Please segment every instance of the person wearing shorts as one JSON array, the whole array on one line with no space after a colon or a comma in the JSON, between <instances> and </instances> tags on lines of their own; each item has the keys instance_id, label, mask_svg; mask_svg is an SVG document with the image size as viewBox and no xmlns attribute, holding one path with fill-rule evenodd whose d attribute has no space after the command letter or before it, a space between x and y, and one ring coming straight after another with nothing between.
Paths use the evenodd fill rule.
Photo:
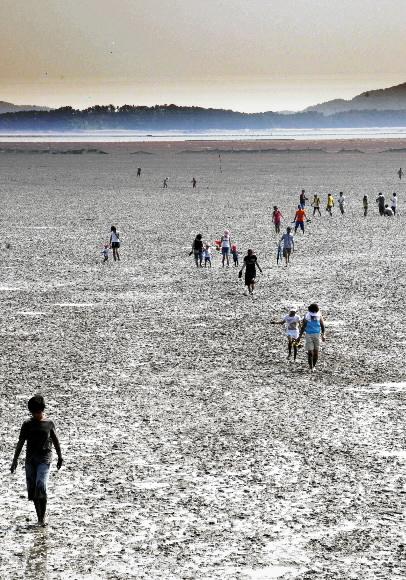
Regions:
<instances>
[{"instance_id":1,"label":"person wearing shorts","mask_svg":"<svg viewBox=\"0 0 406 580\"><path fill-rule=\"evenodd\" d=\"M288 354L287 359L291 359L292 349L293 347L294 361L296 361L298 349L297 343L299 336L299 328L301 320L300 316L297 313L297 307L291 306L289 309L289 313L280 321L271 321L271 324L275 324L286 325L286 332L288 340Z\"/></svg>"},{"instance_id":2,"label":"person wearing shorts","mask_svg":"<svg viewBox=\"0 0 406 580\"><path fill-rule=\"evenodd\" d=\"M53 422L45 417L44 411L45 407L44 397L37 395L28 400L28 408L32 416L29 420L25 421L22 426L11 467L11 473L15 473L18 463L18 459L25 442L27 442L25 467L28 499L34 503L39 526L46 526L45 518L47 503L47 485L52 457L52 443L58 455L57 470L61 468L63 461L59 441L55 432L55 426Z\"/></svg>"},{"instance_id":3,"label":"person wearing shorts","mask_svg":"<svg viewBox=\"0 0 406 580\"><path fill-rule=\"evenodd\" d=\"M303 188L299 197L299 204L303 210L305 208L306 202L308 199L306 196L305 191Z\"/></svg>"},{"instance_id":4,"label":"person wearing shorts","mask_svg":"<svg viewBox=\"0 0 406 580\"><path fill-rule=\"evenodd\" d=\"M305 346L308 356L308 363L311 372L314 372L318 360L320 347L320 340L325 341L324 335L325 329L324 322L317 304L313 303L308 307L308 311L304 317L299 335L298 342L299 342L304 332L306 334L305 341Z\"/></svg>"},{"instance_id":5,"label":"person wearing shorts","mask_svg":"<svg viewBox=\"0 0 406 580\"><path fill-rule=\"evenodd\" d=\"M283 216L281 212L276 205L273 209L272 220L273 222L275 227L275 231L278 235L280 232L280 225L283 218Z\"/></svg>"},{"instance_id":6,"label":"person wearing shorts","mask_svg":"<svg viewBox=\"0 0 406 580\"><path fill-rule=\"evenodd\" d=\"M335 205L333 196L329 193L327 197L327 203L326 210L329 214L331 218L332 216L332 210L334 206Z\"/></svg>"},{"instance_id":7,"label":"person wearing shorts","mask_svg":"<svg viewBox=\"0 0 406 580\"><path fill-rule=\"evenodd\" d=\"M225 262L226 260L227 262L227 266L229 266L229 258L230 254L231 242L230 234L229 230L225 230L223 235L221 238L221 243L222 261L222 265L224 268Z\"/></svg>"},{"instance_id":8,"label":"person wearing shorts","mask_svg":"<svg viewBox=\"0 0 406 580\"><path fill-rule=\"evenodd\" d=\"M294 237L292 233L291 232L291 227L287 227L286 233L282 235L280 242L280 244L282 243L283 245L282 254L285 259L285 266L287 267L290 261L290 256L292 252L293 250L294 252Z\"/></svg>"},{"instance_id":9,"label":"person wearing shorts","mask_svg":"<svg viewBox=\"0 0 406 580\"><path fill-rule=\"evenodd\" d=\"M111 226L110 245L111 249L112 247L113 257L114 261L120 261L120 258L118 250L120 247L120 239L119 234L115 226Z\"/></svg>"},{"instance_id":10,"label":"person wearing shorts","mask_svg":"<svg viewBox=\"0 0 406 580\"><path fill-rule=\"evenodd\" d=\"M300 227L300 228L303 233L303 235L305 230L304 225L304 223L307 218L306 212L305 211L300 204L299 206L298 204L298 208L295 214L294 220L295 224L295 232L296 234L298 228Z\"/></svg>"},{"instance_id":11,"label":"person wearing shorts","mask_svg":"<svg viewBox=\"0 0 406 580\"><path fill-rule=\"evenodd\" d=\"M262 275L262 270L257 260L257 256L254 254L252 249L248 249L247 254L244 258L244 263L239 273L239 277L242 277L243 270L245 270L245 288L244 295L249 295L247 294L253 295L255 287L256 277L256 266L260 271Z\"/></svg>"},{"instance_id":12,"label":"person wearing shorts","mask_svg":"<svg viewBox=\"0 0 406 580\"><path fill-rule=\"evenodd\" d=\"M313 200L311 204L313 207L313 218L315 215L317 211L320 217L321 215L320 206L321 202L320 197L319 198L318 194L314 194L314 196Z\"/></svg>"}]
</instances>

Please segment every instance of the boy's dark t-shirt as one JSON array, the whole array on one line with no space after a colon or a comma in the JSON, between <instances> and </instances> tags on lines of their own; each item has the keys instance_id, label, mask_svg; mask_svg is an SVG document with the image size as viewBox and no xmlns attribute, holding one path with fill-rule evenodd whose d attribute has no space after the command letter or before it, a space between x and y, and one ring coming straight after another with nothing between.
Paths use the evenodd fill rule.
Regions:
<instances>
[{"instance_id":1,"label":"boy's dark t-shirt","mask_svg":"<svg viewBox=\"0 0 406 580\"><path fill-rule=\"evenodd\" d=\"M24 422L21 428L20 435L20 439L27 441L26 456L26 462L43 463L50 464L52 457L52 441L51 434L55 434L55 428L54 423L50 420L45 420L39 421L32 418Z\"/></svg>"},{"instance_id":2,"label":"boy's dark t-shirt","mask_svg":"<svg viewBox=\"0 0 406 580\"><path fill-rule=\"evenodd\" d=\"M256 267L257 259L256 255L252 254L254 255L248 256L248 255L244 257L244 261L246 266L246 270L247 274L254 274L255 276L256 271Z\"/></svg>"},{"instance_id":3,"label":"boy's dark t-shirt","mask_svg":"<svg viewBox=\"0 0 406 580\"><path fill-rule=\"evenodd\" d=\"M195 239L194 241L193 248L195 252L200 252L203 248L203 241L199 239Z\"/></svg>"}]
</instances>

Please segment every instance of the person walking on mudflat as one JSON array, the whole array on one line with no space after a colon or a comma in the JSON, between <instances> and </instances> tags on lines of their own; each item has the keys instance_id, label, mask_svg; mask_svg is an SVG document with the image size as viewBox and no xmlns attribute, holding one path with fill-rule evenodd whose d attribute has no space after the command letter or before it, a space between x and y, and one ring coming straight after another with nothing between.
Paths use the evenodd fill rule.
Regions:
<instances>
[{"instance_id":1,"label":"person walking on mudflat","mask_svg":"<svg viewBox=\"0 0 406 580\"><path fill-rule=\"evenodd\" d=\"M394 192L392 197L391 204L391 208L393 212L393 213L395 216L397 211L397 207L398 201L397 194Z\"/></svg>"},{"instance_id":2,"label":"person walking on mudflat","mask_svg":"<svg viewBox=\"0 0 406 580\"><path fill-rule=\"evenodd\" d=\"M55 424L44 416L45 402L41 395L36 395L28 400L28 408L32 417L23 423L11 466L11 474L17 469L18 459L25 442L27 441L25 465L28 499L34 503L39 525L43 527L46 525L45 519L47 504L47 484L52 456L52 445L54 445L58 457L57 470L61 468L63 462L60 445L55 430Z\"/></svg>"},{"instance_id":3,"label":"person walking on mudflat","mask_svg":"<svg viewBox=\"0 0 406 580\"><path fill-rule=\"evenodd\" d=\"M295 227L295 233L296 233L299 226L303 234L305 233L305 226L304 228L305 219L307 219L307 216L305 211L301 205L298 205L298 209L297 209L294 217Z\"/></svg>"},{"instance_id":4,"label":"person walking on mudflat","mask_svg":"<svg viewBox=\"0 0 406 580\"><path fill-rule=\"evenodd\" d=\"M202 239L202 234L197 234L192 244L192 248L190 254L188 255L194 255L194 259L195 261L196 267L202 267L203 257L203 253L204 245Z\"/></svg>"},{"instance_id":5,"label":"person walking on mudflat","mask_svg":"<svg viewBox=\"0 0 406 580\"><path fill-rule=\"evenodd\" d=\"M311 204L313 207L313 218L315 215L317 211L320 217L321 217L320 205L321 203L320 197L316 194L314 194L314 196L313 200Z\"/></svg>"},{"instance_id":6,"label":"person walking on mudflat","mask_svg":"<svg viewBox=\"0 0 406 580\"><path fill-rule=\"evenodd\" d=\"M365 194L363 197L363 203L364 217L367 217L368 211L368 195Z\"/></svg>"},{"instance_id":7,"label":"person walking on mudflat","mask_svg":"<svg viewBox=\"0 0 406 580\"><path fill-rule=\"evenodd\" d=\"M193 189L196 188L197 181L196 181L195 177L193 177L191 183L192 183L192 187Z\"/></svg>"},{"instance_id":8,"label":"person walking on mudflat","mask_svg":"<svg viewBox=\"0 0 406 580\"><path fill-rule=\"evenodd\" d=\"M137 177L141 177L141 169L140 166L137 170Z\"/></svg>"},{"instance_id":9,"label":"person walking on mudflat","mask_svg":"<svg viewBox=\"0 0 406 580\"><path fill-rule=\"evenodd\" d=\"M253 295L255 287L256 277L256 268L257 266L261 273L263 272L257 260L257 256L254 254L252 249L248 249L247 254L244 258L244 263L239 273L239 278L241 278L245 269L245 288L244 295L249 295L247 294Z\"/></svg>"},{"instance_id":10,"label":"person walking on mudflat","mask_svg":"<svg viewBox=\"0 0 406 580\"><path fill-rule=\"evenodd\" d=\"M231 245L230 231L226 229L224 232L223 236L221 238L221 244L222 260L222 264L223 268L225 264L225 260L227 262L227 266L229 266L229 260Z\"/></svg>"},{"instance_id":11,"label":"person walking on mudflat","mask_svg":"<svg viewBox=\"0 0 406 580\"><path fill-rule=\"evenodd\" d=\"M328 212L331 217L332 217L332 209L334 206L334 199L332 195L333 194L328 194L327 201L326 211Z\"/></svg>"},{"instance_id":12,"label":"person walking on mudflat","mask_svg":"<svg viewBox=\"0 0 406 580\"><path fill-rule=\"evenodd\" d=\"M376 199L376 203L378 204L378 210L380 215L383 216L385 211L385 198L381 191Z\"/></svg>"},{"instance_id":13,"label":"person walking on mudflat","mask_svg":"<svg viewBox=\"0 0 406 580\"><path fill-rule=\"evenodd\" d=\"M345 212L345 197L342 192L339 193L338 201L339 207L342 216Z\"/></svg>"},{"instance_id":14,"label":"person walking on mudflat","mask_svg":"<svg viewBox=\"0 0 406 580\"><path fill-rule=\"evenodd\" d=\"M291 306L287 315L280 321L271 321L271 324L275 324L286 325L286 330L288 341L288 354L287 359L290 360L292 353L292 349L293 347L294 360L295 362L297 357L298 347L297 341L299 337L299 328L301 320L300 316L297 313L297 307Z\"/></svg>"},{"instance_id":15,"label":"person walking on mudflat","mask_svg":"<svg viewBox=\"0 0 406 580\"><path fill-rule=\"evenodd\" d=\"M276 205L275 207L274 205L272 216L272 220L274 224L276 234L280 234L280 225L283 218L283 216L281 212Z\"/></svg>"},{"instance_id":16,"label":"person walking on mudflat","mask_svg":"<svg viewBox=\"0 0 406 580\"><path fill-rule=\"evenodd\" d=\"M120 237L115 226L111 226L110 245L112 249L113 253L113 257L114 261L120 261L120 258L118 250L120 247Z\"/></svg>"},{"instance_id":17,"label":"person walking on mudflat","mask_svg":"<svg viewBox=\"0 0 406 580\"><path fill-rule=\"evenodd\" d=\"M301 205L302 209L304 209L306 204L306 201L308 201L308 199L305 193L305 191L303 188L299 197L299 204Z\"/></svg>"},{"instance_id":18,"label":"person walking on mudflat","mask_svg":"<svg viewBox=\"0 0 406 580\"><path fill-rule=\"evenodd\" d=\"M320 343L320 338L324 343L325 337L324 338L325 328L323 319L319 310L319 306L313 303L308 307L308 311L303 320L297 343L299 342L304 332L306 334L305 345L308 357L308 363L311 372L314 372L319 357Z\"/></svg>"},{"instance_id":19,"label":"person walking on mudflat","mask_svg":"<svg viewBox=\"0 0 406 580\"><path fill-rule=\"evenodd\" d=\"M290 261L290 257L292 252L294 252L294 237L291 231L291 227L287 227L286 233L282 235L279 243L283 245L282 254L285 259L285 266L287 267Z\"/></svg>"},{"instance_id":20,"label":"person walking on mudflat","mask_svg":"<svg viewBox=\"0 0 406 580\"><path fill-rule=\"evenodd\" d=\"M404 173L402 169L403 168L400 168L397 173L400 180L401 180L403 175L404 175Z\"/></svg>"}]
</instances>

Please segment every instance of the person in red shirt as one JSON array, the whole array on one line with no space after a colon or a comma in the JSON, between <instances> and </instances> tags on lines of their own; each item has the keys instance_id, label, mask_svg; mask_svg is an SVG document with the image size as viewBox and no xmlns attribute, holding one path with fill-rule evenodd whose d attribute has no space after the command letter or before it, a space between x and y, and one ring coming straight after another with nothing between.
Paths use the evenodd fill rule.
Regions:
<instances>
[{"instance_id":1,"label":"person in red shirt","mask_svg":"<svg viewBox=\"0 0 406 580\"><path fill-rule=\"evenodd\" d=\"M283 218L283 216L281 212L276 205L274 207L272 216L272 220L275 226L275 231L278 235L280 232L280 227L281 221Z\"/></svg>"},{"instance_id":2,"label":"person in red shirt","mask_svg":"<svg viewBox=\"0 0 406 580\"><path fill-rule=\"evenodd\" d=\"M305 211L300 204L299 206L298 204L298 208L295 214L294 220L295 224L295 232L296 234L298 228L300 227L304 235L304 223L307 218L306 212Z\"/></svg>"}]
</instances>

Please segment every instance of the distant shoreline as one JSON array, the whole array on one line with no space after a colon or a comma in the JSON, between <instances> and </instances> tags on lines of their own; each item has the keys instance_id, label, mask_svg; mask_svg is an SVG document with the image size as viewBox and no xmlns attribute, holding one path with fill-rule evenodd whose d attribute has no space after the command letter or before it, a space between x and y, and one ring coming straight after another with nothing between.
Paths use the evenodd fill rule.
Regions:
<instances>
[{"instance_id":1,"label":"distant shoreline","mask_svg":"<svg viewBox=\"0 0 406 580\"><path fill-rule=\"evenodd\" d=\"M263 139L255 140L221 140L155 141L120 142L84 141L33 142L27 141L16 142L4 141L0 137L0 154L24 153L41 154L84 154L113 153L143 155L162 153L234 154L249 153L267 154L312 153L393 153L406 154L406 138L369 138L318 140L297 140L277 139L267 140Z\"/></svg>"}]
</instances>

